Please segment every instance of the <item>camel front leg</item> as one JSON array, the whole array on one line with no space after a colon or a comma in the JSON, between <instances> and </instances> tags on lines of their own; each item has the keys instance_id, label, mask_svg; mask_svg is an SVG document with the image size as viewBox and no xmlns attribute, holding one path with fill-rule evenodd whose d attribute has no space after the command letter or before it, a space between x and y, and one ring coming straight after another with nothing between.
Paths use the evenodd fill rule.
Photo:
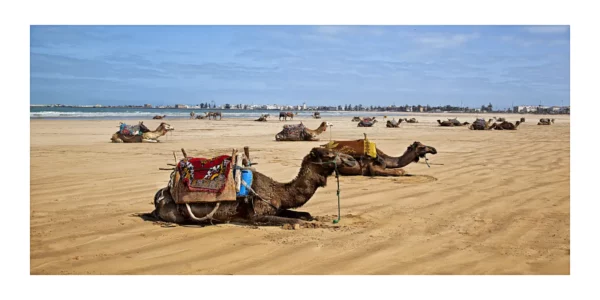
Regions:
<instances>
[{"instance_id":1,"label":"camel front leg","mask_svg":"<svg viewBox=\"0 0 600 300\"><path fill-rule=\"evenodd\" d=\"M284 217L274 216L255 216L250 218L250 222L254 223L256 225L264 225L281 226L287 224L293 225L297 224L301 225L309 223L302 220Z\"/></svg>"},{"instance_id":2,"label":"camel front leg","mask_svg":"<svg viewBox=\"0 0 600 300\"><path fill-rule=\"evenodd\" d=\"M277 215L277 216L286 218L299 219L307 221L311 221L315 219L309 214L311 213L288 210L281 210Z\"/></svg>"},{"instance_id":3,"label":"camel front leg","mask_svg":"<svg viewBox=\"0 0 600 300\"><path fill-rule=\"evenodd\" d=\"M158 141L159 140L146 139L142 139L142 143L157 143Z\"/></svg>"}]
</instances>

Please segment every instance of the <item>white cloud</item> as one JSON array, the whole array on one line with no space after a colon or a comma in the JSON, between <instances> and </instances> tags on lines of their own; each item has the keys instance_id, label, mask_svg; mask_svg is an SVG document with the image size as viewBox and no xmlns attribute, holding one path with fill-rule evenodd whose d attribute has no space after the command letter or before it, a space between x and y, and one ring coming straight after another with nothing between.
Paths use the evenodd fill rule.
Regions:
<instances>
[{"instance_id":1,"label":"white cloud","mask_svg":"<svg viewBox=\"0 0 600 300\"><path fill-rule=\"evenodd\" d=\"M446 48L459 46L471 40L479 38L479 34L475 33L470 34L456 34L448 36L439 35L423 36L414 38L416 42L435 48Z\"/></svg>"},{"instance_id":2,"label":"white cloud","mask_svg":"<svg viewBox=\"0 0 600 300\"><path fill-rule=\"evenodd\" d=\"M569 26L557 26L544 25L540 26L529 26L524 29L530 33L539 34L550 34L561 33L565 33L569 30Z\"/></svg>"}]
</instances>

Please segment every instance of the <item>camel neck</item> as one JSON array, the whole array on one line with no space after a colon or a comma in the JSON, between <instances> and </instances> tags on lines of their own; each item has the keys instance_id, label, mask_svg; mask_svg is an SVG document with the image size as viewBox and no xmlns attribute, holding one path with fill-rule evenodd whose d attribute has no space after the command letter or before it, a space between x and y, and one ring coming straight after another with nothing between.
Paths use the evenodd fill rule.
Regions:
<instances>
[{"instance_id":1,"label":"camel neck","mask_svg":"<svg viewBox=\"0 0 600 300\"><path fill-rule=\"evenodd\" d=\"M282 209L287 209L301 207L313 196L318 188L326 185L327 177L322 172L322 167L311 163L307 161L304 161L299 172L295 179L285 185L285 188L279 200L281 210Z\"/></svg>"},{"instance_id":2,"label":"camel neck","mask_svg":"<svg viewBox=\"0 0 600 300\"><path fill-rule=\"evenodd\" d=\"M402 156L398 157L393 157L389 156L382 152L378 150L378 156L379 156L385 161L386 165L386 167L391 168L400 168L405 166L415 161L415 158L419 158L418 157L414 151L409 151L405 152Z\"/></svg>"}]
</instances>

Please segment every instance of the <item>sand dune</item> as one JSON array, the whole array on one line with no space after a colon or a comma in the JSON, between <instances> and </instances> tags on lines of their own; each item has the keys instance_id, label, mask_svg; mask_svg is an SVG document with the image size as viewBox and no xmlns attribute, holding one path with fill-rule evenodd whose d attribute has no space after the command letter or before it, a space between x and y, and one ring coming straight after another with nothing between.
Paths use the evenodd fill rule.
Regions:
<instances>
[{"instance_id":1,"label":"sand dune","mask_svg":"<svg viewBox=\"0 0 600 300\"><path fill-rule=\"evenodd\" d=\"M401 123L401 128L386 128L383 121L370 128L357 128L350 116L320 119L300 118L287 124L302 122L314 130L322 120L334 123L333 130L323 133L321 142L274 142L274 136L285 122L274 120L265 123L227 118L226 112L222 121L194 120L165 120L177 129L157 144L112 144L108 139L117 129L118 121L31 120L31 274L570 274L570 120L568 116L554 116L556 123L550 126L536 126L536 120L544 116L526 116L528 120L515 131L471 131L464 127L438 127L436 120L457 116L462 121L473 122L475 115L452 115L415 114L418 124ZM288 181L296 176L302 158L312 148L329 141L330 135L337 140L362 138L363 132L389 155L400 155L414 140L435 147L439 154L430 156L431 169L422 161L403 168L413 176L400 178L341 177L342 220L337 228L287 230L277 227L256 227L230 224L202 227L165 227L138 217L153 210L152 200L156 191L167 184L169 172L157 169L173 162L172 152L184 147L189 155L208 157L228 153L235 147L249 146L259 171L279 181ZM328 222L337 217L336 181L331 177L328 186L322 189L301 209ZM144 120L151 130L159 124L160 120ZM514 122L518 116L495 114Z\"/></svg>"}]
</instances>

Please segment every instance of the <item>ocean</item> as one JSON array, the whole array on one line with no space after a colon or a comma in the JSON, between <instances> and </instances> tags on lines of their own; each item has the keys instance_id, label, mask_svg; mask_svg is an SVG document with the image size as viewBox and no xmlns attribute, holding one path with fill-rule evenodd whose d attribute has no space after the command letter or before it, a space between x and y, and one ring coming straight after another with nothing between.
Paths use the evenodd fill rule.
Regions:
<instances>
[{"instance_id":1,"label":"ocean","mask_svg":"<svg viewBox=\"0 0 600 300\"><path fill-rule=\"evenodd\" d=\"M98 119L115 120L138 119L143 120L150 119L156 115L166 115L168 119L189 119L191 110L198 115L204 114L204 112L213 111L221 111L224 118L255 119L259 117L263 114L270 114L270 119L277 119L279 115L280 110L253 110L219 109L214 110L172 109L140 108L90 108L84 107L80 108L76 107L44 107L30 106L30 119ZM381 115L383 112L329 111L319 111L322 117L333 116L361 116ZM298 116L303 117L311 117L314 111L298 111ZM406 116L406 113L392 112L386 112L385 115L402 116Z\"/></svg>"}]
</instances>

